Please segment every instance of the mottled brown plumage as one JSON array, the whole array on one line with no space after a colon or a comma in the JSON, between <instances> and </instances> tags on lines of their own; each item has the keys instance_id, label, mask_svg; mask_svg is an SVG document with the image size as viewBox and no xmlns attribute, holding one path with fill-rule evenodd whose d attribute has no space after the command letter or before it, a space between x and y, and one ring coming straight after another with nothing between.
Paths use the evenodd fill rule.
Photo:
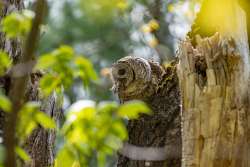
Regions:
<instances>
[{"instance_id":1,"label":"mottled brown plumage","mask_svg":"<svg viewBox=\"0 0 250 167\"><path fill-rule=\"evenodd\" d=\"M112 70L112 76L114 84L113 88L122 102L136 99L142 100L147 103L153 112L153 115L141 115L140 119L133 120L129 120L127 127L129 135L128 143L137 147L146 148L150 147L157 148L166 148L166 156L164 160L153 161L137 160L133 160L120 154L117 166L120 167L142 167L146 166L155 167L162 167L166 166L177 167L181 167L181 131L180 108L180 97L176 72L176 63L174 62L165 68L154 62L139 58L129 56L122 59L113 65Z\"/></svg>"},{"instance_id":2,"label":"mottled brown plumage","mask_svg":"<svg viewBox=\"0 0 250 167\"><path fill-rule=\"evenodd\" d=\"M157 86L159 85L163 75L164 75L164 70L157 63L150 61L148 61L142 58L136 57L128 56L119 60L113 65L112 70L112 74L113 84L114 82L113 90L118 93L119 97L122 101L124 101L132 99L143 99L152 95L157 92Z\"/></svg>"}]
</instances>

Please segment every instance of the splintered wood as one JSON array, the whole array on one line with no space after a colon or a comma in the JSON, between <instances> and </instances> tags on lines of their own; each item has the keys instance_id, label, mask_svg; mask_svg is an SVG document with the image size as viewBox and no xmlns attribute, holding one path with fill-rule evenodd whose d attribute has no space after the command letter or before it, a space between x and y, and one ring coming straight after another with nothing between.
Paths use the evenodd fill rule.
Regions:
<instances>
[{"instance_id":1,"label":"splintered wood","mask_svg":"<svg viewBox=\"0 0 250 167\"><path fill-rule=\"evenodd\" d=\"M178 70L178 74L182 98L182 130L183 152L182 167L250 167L249 132L249 110L248 79L244 74L246 71L245 64L235 42L232 38L221 37L218 32L214 36L207 38L196 37L196 46L193 46L189 38L185 41L181 42L178 53L179 60Z\"/></svg>"}]
</instances>

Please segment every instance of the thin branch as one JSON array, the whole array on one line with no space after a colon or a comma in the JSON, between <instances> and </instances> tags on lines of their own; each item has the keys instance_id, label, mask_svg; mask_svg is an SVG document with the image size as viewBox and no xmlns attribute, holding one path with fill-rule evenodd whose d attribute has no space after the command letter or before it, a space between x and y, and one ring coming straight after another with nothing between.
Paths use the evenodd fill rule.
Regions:
<instances>
[{"instance_id":1,"label":"thin branch","mask_svg":"<svg viewBox=\"0 0 250 167\"><path fill-rule=\"evenodd\" d=\"M15 167L16 165L16 160L15 147L17 143L16 137L15 136L18 113L24 103L25 92L30 74L35 64L34 63L30 65L32 66L29 71L25 71L27 72L22 76L18 77L11 76L12 81L10 82L12 83L9 95L11 101L13 105L12 112L7 115L7 119L5 131L4 140L6 148L6 155L5 166L8 167ZM36 4L35 15L36 13L30 33L28 35L24 48L24 53L21 57L19 63L26 63L31 61L34 59L33 56L35 52L37 46L39 35L39 29L44 17L47 5L46 0L37 0Z\"/></svg>"}]
</instances>

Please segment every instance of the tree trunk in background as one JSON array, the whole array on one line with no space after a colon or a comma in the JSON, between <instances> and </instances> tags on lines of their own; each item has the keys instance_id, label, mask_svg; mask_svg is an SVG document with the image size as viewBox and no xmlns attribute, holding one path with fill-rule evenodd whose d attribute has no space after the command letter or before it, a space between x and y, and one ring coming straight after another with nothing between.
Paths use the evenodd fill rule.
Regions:
<instances>
[{"instance_id":1,"label":"tree trunk in background","mask_svg":"<svg viewBox=\"0 0 250 167\"><path fill-rule=\"evenodd\" d=\"M49 130L45 130L39 126L32 134L25 143L24 147L29 154L31 156L32 160L29 164L25 164L25 166L40 167L38 166L44 167L53 165L54 159L54 153L55 131ZM41 101L42 103L41 110L51 116L55 121L59 121L60 110L58 105L56 101L56 97L54 94L47 99L39 99L38 82L41 76L41 73L32 73L30 77L28 84L26 88L26 101ZM18 64L19 60L23 53L22 48L22 44L19 39L13 40L7 39L4 33L0 32L0 48L8 53L13 60L14 64ZM1 1L2 5L0 16L0 21L4 17L12 12L21 11L24 7L22 0L11 0L13 1L6 0ZM0 78L0 87L4 90L6 95L8 94L11 88L11 83L10 76L4 76ZM6 114L0 111L0 136L2 137L4 132L3 132Z\"/></svg>"},{"instance_id":2,"label":"tree trunk in background","mask_svg":"<svg viewBox=\"0 0 250 167\"><path fill-rule=\"evenodd\" d=\"M21 43L17 40L12 40L6 39L5 34L1 32L0 33L0 48L8 53L14 61L15 62L16 62L18 57L20 57L22 51L21 47ZM18 2L10 3L9 1L5 0L3 1L1 1L1 5L3 5L1 9L0 18L0 20L10 13L14 11L18 11L22 9L23 9L23 4L22 2L16 3ZM0 77L0 88L3 88L6 93L7 94L8 94L10 85L10 78L8 77ZM3 136L3 133L5 118L4 114L1 110L0 113L0 135Z\"/></svg>"},{"instance_id":3,"label":"tree trunk in background","mask_svg":"<svg viewBox=\"0 0 250 167\"><path fill-rule=\"evenodd\" d=\"M118 92L119 97L122 102L136 99L143 100L152 109L153 113L152 115L143 115L135 120L129 120L127 127L129 136L129 139L120 152L117 167L143 167L147 166L154 167L181 167L181 131L180 108L180 98L175 63L173 63L164 70L158 65L140 58L135 58L127 57L118 61L112 68L112 73L114 80L114 87Z\"/></svg>"},{"instance_id":4,"label":"tree trunk in background","mask_svg":"<svg viewBox=\"0 0 250 167\"><path fill-rule=\"evenodd\" d=\"M174 49L172 44L174 43L173 38L170 32L169 28L169 24L166 20L166 15L168 11L166 11L166 7L173 2L170 1L166 2L167 1L161 0L150 1L147 7L151 17L151 19L153 19L157 21L160 27L159 28L159 29L153 31L152 33L155 37L157 40L158 44L154 48L158 55L160 59L160 63L162 64L164 63L173 61L175 58Z\"/></svg>"},{"instance_id":5,"label":"tree trunk in background","mask_svg":"<svg viewBox=\"0 0 250 167\"><path fill-rule=\"evenodd\" d=\"M249 52L246 27L245 16L244 12L239 7L236 1L230 0L205 0L191 33L192 41L188 39L180 44L178 56L180 60L178 67L178 73L182 97L183 109L182 114L183 126L182 143L183 141L182 166L185 167L250 167L250 119L249 68ZM215 29L219 32L210 37L211 33ZM200 24L198 31L194 31L196 24ZM207 34L202 33L208 30L211 31ZM221 13L218 16L215 13ZM202 37L196 36L201 35Z\"/></svg>"}]
</instances>

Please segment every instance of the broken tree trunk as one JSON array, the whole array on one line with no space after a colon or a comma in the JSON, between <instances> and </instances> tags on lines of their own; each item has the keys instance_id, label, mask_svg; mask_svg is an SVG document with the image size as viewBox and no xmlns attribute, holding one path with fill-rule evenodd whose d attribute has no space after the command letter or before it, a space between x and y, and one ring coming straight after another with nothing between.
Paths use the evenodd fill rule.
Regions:
<instances>
[{"instance_id":1,"label":"broken tree trunk","mask_svg":"<svg viewBox=\"0 0 250 167\"><path fill-rule=\"evenodd\" d=\"M122 103L131 100L143 100L152 109L153 113L152 115L141 115L137 120L129 120L127 127L129 136L129 139L120 152L117 167L143 167L147 166L154 167L165 167L169 166L174 167L181 167L181 132L180 109L180 99L176 69L176 64L172 63L168 68L164 69L157 64L141 58L129 57L125 57L112 66L112 74L114 81L114 90L117 92Z\"/></svg>"},{"instance_id":2,"label":"broken tree trunk","mask_svg":"<svg viewBox=\"0 0 250 167\"><path fill-rule=\"evenodd\" d=\"M10 75L0 76L0 86L4 91L6 95L10 95L11 90L13 95L18 93L13 91L13 81L18 79L28 74L27 84L25 86L25 94L23 98L19 97L22 102L31 101L40 101L42 105L41 106L41 110L51 116L55 121L59 121L60 111L60 106L58 106L57 100L55 95L51 95L50 97L45 99L41 99L39 95L38 82L41 77L40 73L27 73L25 72L30 70L23 70L32 64L29 62L22 62L22 64L20 62L24 55L23 44L21 40L17 39L8 39L3 32L0 32L0 49L8 53L13 61L14 67L20 67L20 69L15 68L19 73L18 75L14 73ZM27 140L23 146L30 156L32 160L28 164L24 164L21 166L40 167L53 166L54 160L54 152L55 134L55 130L46 130L40 127L38 127ZM16 12L21 11L24 7L22 0L13 0L11 1L5 0L1 2L1 7L0 20L12 12ZM7 128L6 127L7 120L5 119L11 115L0 111L0 137L6 136L4 141L5 147L9 143L8 139L8 135L6 135L6 131L2 131ZM16 166L15 157L13 161L6 161L7 167ZM14 140L14 147L16 143ZM20 73L22 70L24 73ZM14 106L18 104L13 104ZM13 126L17 123L13 124Z\"/></svg>"},{"instance_id":3,"label":"broken tree trunk","mask_svg":"<svg viewBox=\"0 0 250 167\"><path fill-rule=\"evenodd\" d=\"M192 41L188 39L180 43L178 55L179 59L178 74L182 98L182 115L183 127L182 142L183 146L182 161L182 167L250 167L250 119L249 68L249 51L248 47L246 26L244 13L238 6L236 1L230 0L217 1L213 0L207 1L205 0L201 10L200 16L206 16L206 10L213 14L215 13L226 12L215 18L208 18L210 24L205 26L207 28L211 25L217 30L217 33L210 37L200 33L205 29L202 29L206 23L201 24L198 32L192 32ZM207 18L203 18L198 16L198 21L203 21ZM223 6L226 11L217 6ZM207 5L208 1L214 5Z\"/></svg>"}]
</instances>

